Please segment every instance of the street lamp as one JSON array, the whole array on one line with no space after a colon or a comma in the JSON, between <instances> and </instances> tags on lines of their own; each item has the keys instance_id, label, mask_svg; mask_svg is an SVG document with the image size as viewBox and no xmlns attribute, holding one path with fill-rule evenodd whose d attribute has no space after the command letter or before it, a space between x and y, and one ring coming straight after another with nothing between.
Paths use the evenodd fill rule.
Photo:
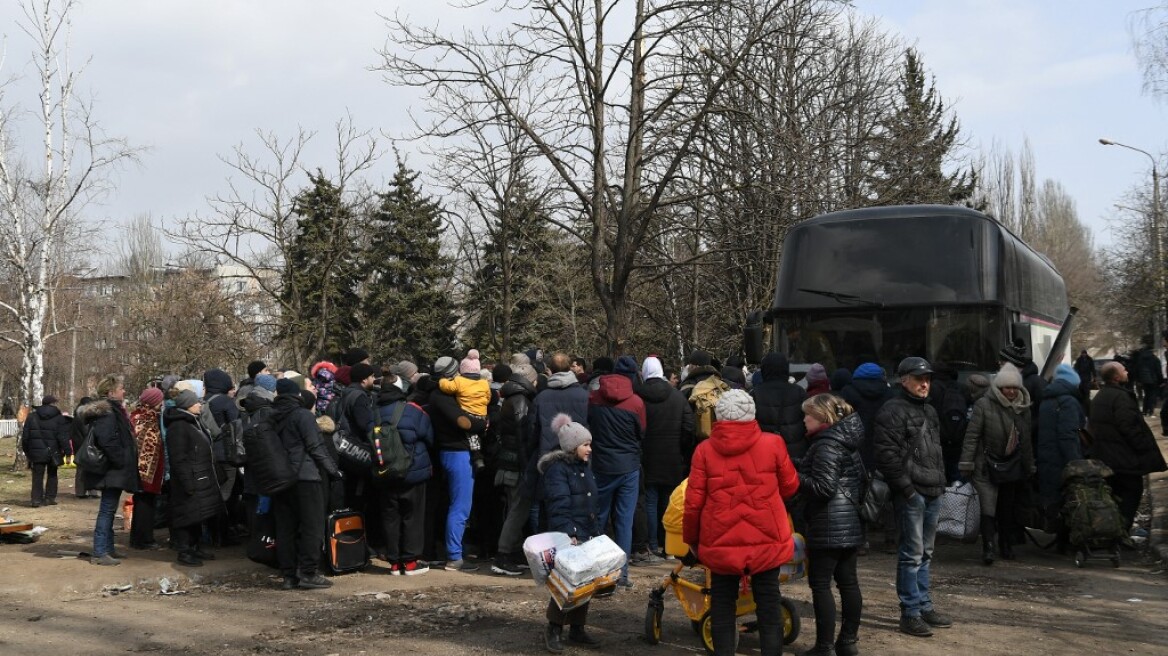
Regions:
<instances>
[{"instance_id":1,"label":"street lamp","mask_svg":"<svg viewBox=\"0 0 1168 656\"><path fill-rule=\"evenodd\" d=\"M1153 200L1152 237L1156 267L1156 282L1159 306L1158 311L1153 313L1153 348L1162 339L1161 318L1161 312L1168 313L1168 299L1165 295L1165 265L1163 257L1163 245L1161 240L1162 220L1160 197L1160 189L1157 158L1145 150L1104 138L1099 138L1099 143L1106 146L1116 146L1137 152L1147 156L1152 166Z\"/></svg>"}]
</instances>

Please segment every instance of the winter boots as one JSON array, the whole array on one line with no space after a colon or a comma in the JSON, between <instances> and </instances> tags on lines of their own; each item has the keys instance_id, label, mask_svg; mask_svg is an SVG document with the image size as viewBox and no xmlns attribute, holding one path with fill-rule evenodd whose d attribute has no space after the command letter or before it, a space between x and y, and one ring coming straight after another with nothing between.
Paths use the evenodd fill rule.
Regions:
<instances>
[{"instance_id":1,"label":"winter boots","mask_svg":"<svg viewBox=\"0 0 1168 656\"><path fill-rule=\"evenodd\" d=\"M981 515L981 529L983 546L982 559L984 565L993 565L996 556L995 549L996 526L994 517Z\"/></svg>"}]
</instances>

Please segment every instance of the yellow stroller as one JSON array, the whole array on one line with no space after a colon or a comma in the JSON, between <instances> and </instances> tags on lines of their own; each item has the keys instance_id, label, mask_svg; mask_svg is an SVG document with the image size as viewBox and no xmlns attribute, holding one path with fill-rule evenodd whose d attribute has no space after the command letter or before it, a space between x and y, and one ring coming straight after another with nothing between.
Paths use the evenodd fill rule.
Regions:
<instances>
[{"instance_id":1,"label":"yellow stroller","mask_svg":"<svg viewBox=\"0 0 1168 656\"><path fill-rule=\"evenodd\" d=\"M708 568L700 564L688 569L680 558L688 553L689 549L682 539L682 521L687 481L683 481L671 495L669 506L663 517L666 534L666 553L680 559L672 571L664 577L660 585L651 590L645 618L644 637L649 644L656 645L661 639L665 595L669 589L674 592L695 633L699 635L708 653L714 654L711 628L710 597L711 574ZM806 547L802 535L794 533L795 554L791 561L781 566L780 585L805 577L806 571ZM800 620L793 602L783 596L780 601L782 611L784 644L792 644L799 636ZM737 598L736 617L753 614L756 610L752 592L748 590ZM740 633L757 631L757 621L751 621L741 624ZM696 576L686 576L687 569Z\"/></svg>"}]
</instances>

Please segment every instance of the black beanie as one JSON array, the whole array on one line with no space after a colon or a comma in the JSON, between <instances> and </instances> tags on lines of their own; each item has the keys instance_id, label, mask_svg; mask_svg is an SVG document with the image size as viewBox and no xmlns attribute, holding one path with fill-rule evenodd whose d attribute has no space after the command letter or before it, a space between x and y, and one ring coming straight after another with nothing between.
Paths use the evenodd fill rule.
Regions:
<instances>
[{"instance_id":1,"label":"black beanie","mask_svg":"<svg viewBox=\"0 0 1168 656\"><path fill-rule=\"evenodd\" d=\"M379 373L372 365L359 362L352 366L350 372L350 380L352 384L359 384L371 376L375 376Z\"/></svg>"},{"instance_id":2,"label":"black beanie","mask_svg":"<svg viewBox=\"0 0 1168 656\"><path fill-rule=\"evenodd\" d=\"M686 363L697 366L710 366L712 362L712 356L707 352L699 350L692 351Z\"/></svg>"},{"instance_id":3,"label":"black beanie","mask_svg":"<svg viewBox=\"0 0 1168 656\"><path fill-rule=\"evenodd\" d=\"M355 347L348 350L342 357L343 362L349 366L353 366L358 364L369 358L369 353L364 349Z\"/></svg>"},{"instance_id":4,"label":"black beanie","mask_svg":"<svg viewBox=\"0 0 1168 656\"><path fill-rule=\"evenodd\" d=\"M247 365L247 373L249 378L253 379L268 366L262 361L258 360L254 360Z\"/></svg>"},{"instance_id":5,"label":"black beanie","mask_svg":"<svg viewBox=\"0 0 1168 656\"><path fill-rule=\"evenodd\" d=\"M501 383L509 381L513 373L512 367L504 363L500 363L495 365L491 371L493 381Z\"/></svg>"},{"instance_id":6,"label":"black beanie","mask_svg":"<svg viewBox=\"0 0 1168 656\"><path fill-rule=\"evenodd\" d=\"M282 378L277 381L276 390L277 395L299 395L300 391L300 387L294 381L284 378Z\"/></svg>"}]
</instances>

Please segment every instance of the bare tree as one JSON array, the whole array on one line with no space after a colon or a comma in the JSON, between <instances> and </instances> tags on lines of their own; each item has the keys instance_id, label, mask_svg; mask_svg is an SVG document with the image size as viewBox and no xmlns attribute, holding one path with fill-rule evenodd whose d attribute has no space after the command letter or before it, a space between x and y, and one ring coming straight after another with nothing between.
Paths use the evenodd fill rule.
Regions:
<instances>
[{"instance_id":1,"label":"bare tree","mask_svg":"<svg viewBox=\"0 0 1168 656\"><path fill-rule=\"evenodd\" d=\"M19 25L34 45L33 62L37 76L39 105L33 113L40 136L37 152L23 152L18 134L22 107L4 103L0 95L0 212L0 255L18 289L14 302L0 302L0 307L14 317L19 327L17 337L0 336L22 350L21 383L22 397L26 403L43 396L45 340L54 333L47 328L50 298L61 252L68 244L68 238L78 230L82 208L106 191L106 175L120 163L134 159L137 153L121 139L104 136L92 114L92 106L78 97L77 84L84 68L72 69L69 49L70 15L76 4L73 0L28 0L22 3L24 22ZM11 81L0 92L11 89Z\"/></svg>"},{"instance_id":2,"label":"bare tree","mask_svg":"<svg viewBox=\"0 0 1168 656\"><path fill-rule=\"evenodd\" d=\"M1162 98L1168 90L1168 3L1162 3L1131 13L1128 26L1137 59L1142 70L1144 91L1158 99Z\"/></svg>"}]
</instances>

